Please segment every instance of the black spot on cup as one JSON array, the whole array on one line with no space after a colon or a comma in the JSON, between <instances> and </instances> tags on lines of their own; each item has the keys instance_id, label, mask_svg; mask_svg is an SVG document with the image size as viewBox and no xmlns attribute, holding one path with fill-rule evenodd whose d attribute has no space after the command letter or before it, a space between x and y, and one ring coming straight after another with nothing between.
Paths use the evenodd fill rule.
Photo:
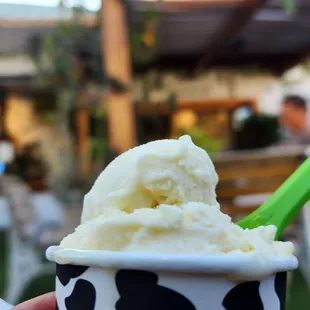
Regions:
<instances>
[{"instance_id":1,"label":"black spot on cup","mask_svg":"<svg viewBox=\"0 0 310 310\"><path fill-rule=\"evenodd\" d=\"M76 283L72 293L69 297L68 296L65 300L66 309L69 310L83 309L84 310L94 310L95 305L96 301L96 291L93 285L93 284L88 281L79 279Z\"/></svg>"},{"instance_id":2,"label":"black spot on cup","mask_svg":"<svg viewBox=\"0 0 310 310\"><path fill-rule=\"evenodd\" d=\"M116 284L120 297L115 306L116 310L183 310L196 310L192 303L183 295L169 288L158 285L158 276L154 273L145 271L131 270L120 270L116 275Z\"/></svg>"},{"instance_id":3,"label":"black spot on cup","mask_svg":"<svg viewBox=\"0 0 310 310\"><path fill-rule=\"evenodd\" d=\"M238 285L231 289L225 297L224 296L223 305L226 310L264 310L264 306L259 293L259 288L260 282L256 281L251 282L246 282Z\"/></svg>"},{"instance_id":4,"label":"black spot on cup","mask_svg":"<svg viewBox=\"0 0 310 310\"><path fill-rule=\"evenodd\" d=\"M64 265L56 264L56 274L61 283L65 286L69 283L71 279L76 278L83 274L89 267L83 266L68 265Z\"/></svg>"},{"instance_id":5,"label":"black spot on cup","mask_svg":"<svg viewBox=\"0 0 310 310\"><path fill-rule=\"evenodd\" d=\"M278 273L275 278L275 290L280 302L280 310L285 310L286 293L287 277L287 273L285 272L281 272L283 273Z\"/></svg>"}]
</instances>

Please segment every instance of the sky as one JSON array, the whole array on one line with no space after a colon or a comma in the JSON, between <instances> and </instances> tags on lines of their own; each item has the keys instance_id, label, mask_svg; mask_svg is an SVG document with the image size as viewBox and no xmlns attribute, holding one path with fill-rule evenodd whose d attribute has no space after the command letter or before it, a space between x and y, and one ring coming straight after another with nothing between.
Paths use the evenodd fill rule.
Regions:
<instances>
[{"instance_id":1,"label":"sky","mask_svg":"<svg viewBox=\"0 0 310 310\"><path fill-rule=\"evenodd\" d=\"M57 6L59 2L59 0L0 0L0 3L21 4L32 5L53 6ZM77 1L71 0L65 0L64 2L70 5L75 2L83 3L88 9L93 10L97 10L100 6L101 0L81 0Z\"/></svg>"}]
</instances>

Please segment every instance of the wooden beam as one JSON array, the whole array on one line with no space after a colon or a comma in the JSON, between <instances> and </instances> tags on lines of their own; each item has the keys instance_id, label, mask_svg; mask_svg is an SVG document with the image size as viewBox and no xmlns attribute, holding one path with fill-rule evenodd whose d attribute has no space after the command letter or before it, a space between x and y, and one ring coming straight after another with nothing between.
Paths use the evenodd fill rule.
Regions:
<instances>
[{"instance_id":1,"label":"wooden beam","mask_svg":"<svg viewBox=\"0 0 310 310\"><path fill-rule=\"evenodd\" d=\"M252 1L244 0L242 5L237 6L232 12L232 13L218 30L214 34L210 41L209 39L205 46L203 54L201 55L194 68L194 73L198 73L201 69L211 64L219 54L221 48L247 24L255 13L257 9L261 8L268 0L258 0Z\"/></svg>"},{"instance_id":2,"label":"wooden beam","mask_svg":"<svg viewBox=\"0 0 310 310\"><path fill-rule=\"evenodd\" d=\"M309 58L310 54L310 44L307 44L306 48L304 48L300 55L297 57L283 61L278 64L278 69L276 73L281 76L288 70L291 69Z\"/></svg>"},{"instance_id":3,"label":"wooden beam","mask_svg":"<svg viewBox=\"0 0 310 310\"><path fill-rule=\"evenodd\" d=\"M276 74L282 73L284 68L288 68L297 63L302 59L303 54L296 50L294 54L281 54L279 51L274 54L259 54L241 55L243 54L226 55L220 59L219 58L215 58L212 66L222 67L227 68L227 67L236 68L251 66L259 67L259 68L273 72ZM195 54L191 55L166 55L161 57L154 63L141 67L134 67L136 74L141 74L149 71L150 69L155 68L161 72L178 71L184 71L188 73L193 73L193 64L197 64L197 60L202 54ZM309 54L310 49L309 47L308 52Z\"/></svg>"},{"instance_id":4,"label":"wooden beam","mask_svg":"<svg viewBox=\"0 0 310 310\"><path fill-rule=\"evenodd\" d=\"M104 60L103 68L108 76L116 79L130 88L132 80L131 71L131 67L130 46L128 36L128 29L126 21L126 11L124 1L120 0L102 0L102 42L103 62ZM123 94L118 94L110 90L103 100L107 106L109 141L110 149L117 154L121 153L135 146L136 142L136 129L131 90Z\"/></svg>"},{"instance_id":5,"label":"wooden beam","mask_svg":"<svg viewBox=\"0 0 310 310\"><path fill-rule=\"evenodd\" d=\"M162 11L172 11L174 12L187 10L192 9L196 9L213 8L237 6L247 4L251 2L255 2L257 0L246 0L248 1L240 0L166 0L160 1L156 0L152 1L145 1L130 0L130 2L136 10L141 10L141 11L150 6L150 4Z\"/></svg>"},{"instance_id":6,"label":"wooden beam","mask_svg":"<svg viewBox=\"0 0 310 310\"><path fill-rule=\"evenodd\" d=\"M254 111L257 111L257 106L256 102L249 98L250 99L244 98L246 99L229 100L231 99L219 99L199 101L185 101L187 102L181 101L177 102L176 107L176 111L185 110L192 110L196 112L209 111L221 109L228 110L232 110L237 108L246 104L250 105ZM150 104L142 104L137 107L137 111L139 115L147 116L156 115L169 115L175 113L175 111L171 111L168 106L157 106Z\"/></svg>"},{"instance_id":7,"label":"wooden beam","mask_svg":"<svg viewBox=\"0 0 310 310\"><path fill-rule=\"evenodd\" d=\"M233 5L237 4L242 3L245 1L243 0L164 0L161 2L165 5L174 4L178 6L182 6L182 5L186 6L195 5L204 5L202 4L216 6L222 4L229 5L229 4ZM147 4L152 3L157 3L161 1L156 0L141 0L139 1L135 0L136 3L143 3ZM251 0L254 1L256 0Z\"/></svg>"},{"instance_id":8,"label":"wooden beam","mask_svg":"<svg viewBox=\"0 0 310 310\"><path fill-rule=\"evenodd\" d=\"M190 8L194 8L223 7L238 6L242 5L247 5L256 1L256 0L211 0L189 1L177 1L179 0L171 1L167 0L163 2L163 8L168 8L166 9L173 8L186 9Z\"/></svg>"}]
</instances>

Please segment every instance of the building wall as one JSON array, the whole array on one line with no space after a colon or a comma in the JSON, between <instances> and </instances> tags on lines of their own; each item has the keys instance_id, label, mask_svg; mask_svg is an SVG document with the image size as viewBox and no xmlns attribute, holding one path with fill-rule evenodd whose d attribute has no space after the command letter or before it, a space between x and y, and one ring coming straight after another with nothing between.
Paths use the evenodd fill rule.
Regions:
<instances>
[{"instance_id":1,"label":"building wall","mask_svg":"<svg viewBox=\"0 0 310 310\"><path fill-rule=\"evenodd\" d=\"M201 101L211 99L220 99L243 98L256 99L260 111L267 113L277 114L278 113L282 97L284 93L284 89L280 78L268 72L249 70L239 71L241 70L215 70L205 73L194 79L184 78L172 73L164 75L163 81L164 86L162 91L154 91L151 97L151 101L159 101L163 99L168 90L175 92L179 101ZM134 87L134 98L139 101L142 97L142 77L135 80Z\"/></svg>"}]
</instances>

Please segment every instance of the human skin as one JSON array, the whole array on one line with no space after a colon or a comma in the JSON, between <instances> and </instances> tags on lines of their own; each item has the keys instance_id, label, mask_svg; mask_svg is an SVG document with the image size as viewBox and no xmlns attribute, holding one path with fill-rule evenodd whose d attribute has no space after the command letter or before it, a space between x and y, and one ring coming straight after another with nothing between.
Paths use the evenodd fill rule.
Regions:
<instances>
[{"instance_id":1,"label":"human skin","mask_svg":"<svg viewBox=\"0 0 310 310\"><path fill-rule=\"evenodd\" d=\"M22 303L14 307L12 310L55 310L56 308L56 304L55 293L53 292L35 298Z\"/></svg>"},{"instance_id":2,"label":"human skin","mask_svg":"<svg viewBox=\"0 0 310 310\"><path fill-rule=\"evenodd\" d=\"M281 126L290 130L291 131L296 134L301 134L306 132L307 130L306 114L306 110L302 108L298 108L296 107L288 101L284 103L281 109L280 116L279 118Z\"/></svg>"}]
</instances>

